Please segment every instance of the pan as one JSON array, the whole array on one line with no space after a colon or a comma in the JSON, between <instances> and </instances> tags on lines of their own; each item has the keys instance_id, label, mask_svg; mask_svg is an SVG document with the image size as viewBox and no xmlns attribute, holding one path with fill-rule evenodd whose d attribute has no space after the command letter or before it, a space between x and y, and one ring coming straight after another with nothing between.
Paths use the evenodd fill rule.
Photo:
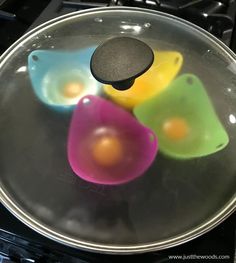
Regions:
<instances>
[{"instance_id":1,"label":"pan","mask_svg":"<svg viewBox=\"0 0 236 263\"><path fill-rule=\"evenodd\" d=\"M196 26L173 16L154 11L125 7L112 7L88 10L65 15L43 24L23 36L2 55L0 61L0 130L0 201L21 221L42 235L69 246L94 252L122 254L138 253L164 249L184 243L205 233L220 223L234 211L236 206L236 164L235 160L236 138L236 55L213 36Z\"/></svg>"}]
</instances>

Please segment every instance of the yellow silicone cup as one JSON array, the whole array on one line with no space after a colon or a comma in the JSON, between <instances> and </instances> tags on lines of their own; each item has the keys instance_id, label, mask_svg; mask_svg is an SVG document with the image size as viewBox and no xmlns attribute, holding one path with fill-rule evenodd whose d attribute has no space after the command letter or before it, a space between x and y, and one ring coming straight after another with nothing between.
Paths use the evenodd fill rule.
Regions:
<instances>
[{"instance_id":1,"label":"yellow silicone cup","mask_svg":"<svg viewBox=\"0 0 236 263\"><path fill-rule=\"evenodd\" d=\"M134 84L131 88L127 90L121 91L115 89L110 85L105 85L104 88L105 93L116 103L124 107L124 108L131 109L136 106L148 99L159 94L163 90L167 87L172 80L173 80L180 70L183 62L183 57L179 52L171 51L165 51L161 52L155 51L154 54L154 62L150 69L145 73L141 76L136 79Z\"/></svg>"}]
</instances>

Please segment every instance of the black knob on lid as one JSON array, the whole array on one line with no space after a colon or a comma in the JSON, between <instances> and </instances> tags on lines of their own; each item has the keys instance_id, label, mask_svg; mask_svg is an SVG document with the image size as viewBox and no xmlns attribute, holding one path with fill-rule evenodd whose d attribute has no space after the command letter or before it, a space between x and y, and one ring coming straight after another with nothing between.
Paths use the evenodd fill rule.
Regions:
<instances>
[{"instance_id":1,"label":"black knob on lid","mask_svg":"<svg viewBox=\"0 0 236 263\"><path fill-rule=\"evenodd\" d=\"M154 59L154 55L152 49L146 44L140 40L128 37L117 37L108 40L99 46L95 51L92 56L90 65L91 71L93 75L99 82L112 85L115 88L121 90L126 90L132 86L136 78L140 76L150 68L152 64Z\"/></svg>"}]
</instances>

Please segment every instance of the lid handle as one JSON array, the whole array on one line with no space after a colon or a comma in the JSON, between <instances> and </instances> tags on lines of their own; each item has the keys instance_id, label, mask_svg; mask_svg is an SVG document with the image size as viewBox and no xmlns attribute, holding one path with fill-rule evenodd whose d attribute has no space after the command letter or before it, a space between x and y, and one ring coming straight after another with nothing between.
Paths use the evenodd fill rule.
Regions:
<instances>
[{"instance_id":1,"label":"lid handle","mask_svg":"<svg viewBox=\"0 0 236 263\"><path fill-rule=\"evenodd\" d=\"M111 39L110 39L98 46L94 52L91 59L90 66L91 72L95 79L102 83L112 85L116 89L121 90L125 90L130 88L134 83L135 79L141 75L148 70L151 66L154 60L154 54L151 48L145 43L137 39L128 37L116 37Z\"/></svg>"}]
</instances>

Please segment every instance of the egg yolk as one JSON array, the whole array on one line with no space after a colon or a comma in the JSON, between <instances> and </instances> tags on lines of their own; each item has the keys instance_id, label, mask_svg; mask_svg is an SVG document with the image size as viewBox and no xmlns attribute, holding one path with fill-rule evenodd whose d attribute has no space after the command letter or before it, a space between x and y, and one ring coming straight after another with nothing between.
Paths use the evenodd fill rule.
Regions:
<instances>
[{"instance_id":1,"label":"egg yolk","mask_svg":"<svg viewBox=\"0 0 236 263\"><path fill-rule=\"evenodd\" d=\"M84 87L83 86L81 83L77 82L70 82L66 84L63 88L62 92L64 97L70 98L74 98L78 96L82 92Z\"/></svg>"},{"instance_id":2,"label":"egg yolk","mask_svg":"<svg viewBox=\"0 0 236 263\"><path fill-rule=\"evenodd\" d=\"M163 130L166 136L172 140L180 140L186 137L189 133L189 127L186 121L182 118L173 118L166 121L163 126Z\"/></svg>"},{"instance_id":3,"label":"egg yolk","mask_svg":"<svg viewBox=\"0 0 236 263\"><path fill-rule=\"evenodd\" d=\"M123 153L123 149L121 141L115 136L102 136L96 140L92 147L92 154L94 159L99 165L106 166L112 166L116 164L121 160Z\"/></svg>"}]
</instances>

